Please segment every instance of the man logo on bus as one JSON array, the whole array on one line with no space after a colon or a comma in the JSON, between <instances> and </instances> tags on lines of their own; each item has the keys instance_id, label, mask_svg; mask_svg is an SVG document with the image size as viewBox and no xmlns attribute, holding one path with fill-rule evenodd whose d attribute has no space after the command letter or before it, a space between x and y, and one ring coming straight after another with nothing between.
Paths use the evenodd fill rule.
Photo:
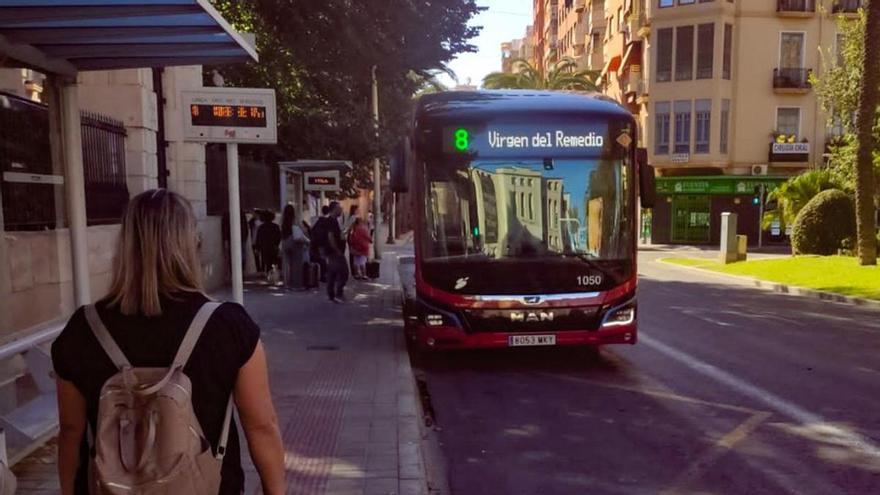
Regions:
<instances>
[{"instance_id":1,"label":"man logo on bus","mask_svg":"<svg viewBox=\"0 0 880 495\"><path fill-rule=\"evenodd\" d=\"M461 277L456 281L455 286L455 290L460 290L467 286L467 285L469 281L469 277Z\"/></svg>"},{"instance_id":2,"label":"man logo on bus","mask_svg":"<svg viewBox=\"0 0 880 495\"><path fill-rule=\"evenodd\" d=\"M510 320L513 322L550 322L554 321L555 314L551 312L540 311L536 312L531 312L515 311L510 313Z\"/></svg>"}]
</instances>

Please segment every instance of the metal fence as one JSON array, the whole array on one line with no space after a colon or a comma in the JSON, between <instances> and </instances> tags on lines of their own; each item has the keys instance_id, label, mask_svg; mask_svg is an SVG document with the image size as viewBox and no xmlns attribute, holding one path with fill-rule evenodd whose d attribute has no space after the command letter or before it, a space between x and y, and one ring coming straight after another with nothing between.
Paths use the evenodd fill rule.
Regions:
<instances>
[{"instance_id":1,"label":"metal fence","mask_svg":"<svg viewBox=\"0 0 880 495\"><path fill-rule=\"evenodd\" d=\"M4 230L9 231L29 231L53 229L64 223L58 218L63 202L63 173L53 167L50 151L49 120L46 106L12 95L0 93L0 165ZM105 116L87 112L82 114L82 139L88 225L118 223L129 196L126 181L125 156L125 141L126 133L123 123Z\"/></svg>"},{"instance_id":2,"label":"metal fence","mask_svg":"<svg viewBox=\"0 0 880 495\"><path fill-rule=\"evenodd\" d=\"M121 121L85 111L82 116L82 136L87 216L89 225L111 224L119 222L129 198L126 180L125 157L125 143L126 131Z\"/></svg>"}]
</instances>

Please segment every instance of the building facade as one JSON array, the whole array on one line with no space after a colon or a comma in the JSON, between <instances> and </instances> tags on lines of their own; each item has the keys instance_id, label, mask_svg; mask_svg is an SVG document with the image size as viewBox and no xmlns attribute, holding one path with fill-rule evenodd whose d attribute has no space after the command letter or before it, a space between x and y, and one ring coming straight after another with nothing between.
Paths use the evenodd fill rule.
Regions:
<instances>
[{"instance_id":1,"label":"building facade","mask_svg":"<svg viewBox=\"0 0 880 495\"><path fill-rule=\"evenodd\" d=\"M171 68L155 72L150 69L80 72L78 98L82 109L84 156L87 183L88 263L91 292L96 299L102 297L109 285L121 210L108 211L107 200L123 205L129 197L162 184L187 197L193 206L199 223L202 269L207 290L221 286L227 273L221 229L221 217L207 214L205 144L183 142L183 113L178 96L181 90L202 87L202 66ZM40 102L52 97L52 88L43 88L43 76L28 70L0 69L0 118L11 118L23 127L21 136L27 139L27 153L23 153L14 128L5 126L0 133L0 165L3 205L0 215L0 344L18 335L69 316L75 308L70 232L66 223L64 173L49 154L49 117ZM158 145L160 131L166 146ZM46 201L30 201L28 197L42 198Z\"/></svg>"}]
</instances>

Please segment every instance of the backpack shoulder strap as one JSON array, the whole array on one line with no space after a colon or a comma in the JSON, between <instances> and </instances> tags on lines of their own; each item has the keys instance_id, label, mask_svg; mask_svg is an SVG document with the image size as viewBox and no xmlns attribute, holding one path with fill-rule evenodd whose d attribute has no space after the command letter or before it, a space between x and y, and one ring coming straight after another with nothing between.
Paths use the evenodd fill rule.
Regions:
<instances>
[{"instance_id":1,"label":"backpack shoulder strap","mask_svg":"<svg viewBox=\"0 0 880 495\"><path fill-rule=\"evenodd\" d=\"M172 368L181 368L186 365L193 350L206 324L214 312L222 303L218 302L207 302L199 310L190 325L182 341L175 357L172 363Z\"/></svg>"},{"instance_id":2,"label":"backpack shoulder strap","mask_svg":"<svg viewBox=\"0 0 880 495\"><path fill-rule=\"evenodd\" d=\"M132 366L116 343L98 314L94 304L84 306L84 313L90 328L101 346L116 367L121 370Z\"/></svg>"}]
</instances>

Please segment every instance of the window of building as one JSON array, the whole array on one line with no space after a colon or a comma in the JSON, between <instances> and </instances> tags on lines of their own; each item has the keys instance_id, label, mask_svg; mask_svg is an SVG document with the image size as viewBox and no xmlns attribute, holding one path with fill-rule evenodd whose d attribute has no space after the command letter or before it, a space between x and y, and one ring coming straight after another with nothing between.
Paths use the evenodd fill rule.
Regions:
<instances>
[{"instance_id":1,"label":"window of building","mask_svg":"<svg viewBox=\"0 0 880 495\"><path fill-rule=\"evenodd\" d=\"M714 52L714 24L702 24L698 26L697 35L697 68L696 79L711 79L713 76Z\"/></svg>"},{"instance_id":2,"label":"window of building","mask_svg":"<svg viewBox=\"0 0 880 495\"><path fill-rule=\"evenodd\" d=\"M624 32L625 30L625 21L623 13L623 8L619 7L617 11L618 31L619 32Z\"/></svg>"},{"instance_id":3,"label":"window of building","mask_svg":"<svg viewBox=\"0 0 880 495\"><path fill-rule=\"evenodd\" d=\"M674 5L674 0L659 0L659 7L662 8L673 7Z\"/></svg>"},{"instance_id":4,"label":"window of building","mask_svg":"<svg viewBox=\"0 0 880 495\"><path fill-rule=\"evenodd\" d=\"M675 77L676 81L693 79L694 39L694 26L678 26L676 30L675 63Z\"/></svg>"},{"instance_id":5,"label":"window of building","mask_svg":"<svg viewBox=\"0 0 880 495\"><path fill-rule=\"evenodd\" d=\"M777 123L776 127L777 133L789 136L799 136L800 112L800 107L779 107L777 110Z\"/></svg>"},{"instance_id":6,"label":"window of building","mask_svg":"<svg viewBox=\"0 0 880 495\"><path fill-rule=\"evenodd\" d=\"M656 82L666 82L671 81L672 71L673 45L673 28L663 28L658 30L657 39L657 63Z\"/></svg>"},{"instance_id":7,"label":"window of building","mask_svg":"<svg viewBox=\"0 0 880 495\"><path fill-rule=\"evenodd\" d=\"M678 0L678 4L681 5L687 5L694 4L695 2L695 0Z\"/></svg>"},{"instance_id":8,"label":"window of building","mask_svg":"<svg viewBox=\"0 0 880 495\"><path fill-rule=\"evenodd\" d=\"M721 99L721 112L719 148L720 152L725 154L728 153L729 118L730 100L728 99Z\"/></svg>"},{"instance_id":9,"label":"window of building","mask_svg":"<svg viewBox=\"0 0 880 495\"><path fill-rule=\"evenodd\" d=\"M780 36L780 44L779 67L783 69L790 68L803 68L804 45L805 33L799 32L782 32Z\"/></svg>"},{"instance_id":10,"label":"window of building","mask_svg":"<svg viewBox=\"0 0 880 495\"><path fill-rule=\"evenodd\" d=\"M664 155L669 153L670 121L670 102L655 102L655 134L654 138L656 155Z\"/></svg>"},{"instance_id":11,"label":"window of building","mask_svg":"<svg viewBox=\"0 0 880 495\"><path fill-rule=\"evenodd\" d=\"M690 153L691 118L691 101L687 100L679 100L674 102L675 125L674 134L674 153Z\"/></svg>"},{"instance_id":12,"label":"window of building","mask_svg":"<svg viewBox=\"0 0 880 495\"><path fill-rule=\"evenodd\" d=\"M723 79L731 80L732 40L732 24L725 24L724 27L723 54L723 60L722 75Z\"/></svg>"},{"instance_id":13,"label":"window of building","mask_svg":"<svg viewBox=\"0 0 880 495\"><path fill-rule=\"evenodd\" d=\"M711 99L699 99L694 102L695 138L694 149L695 153L709 153L710 149L711 106Z\"/></svg>"}]
</instances>

